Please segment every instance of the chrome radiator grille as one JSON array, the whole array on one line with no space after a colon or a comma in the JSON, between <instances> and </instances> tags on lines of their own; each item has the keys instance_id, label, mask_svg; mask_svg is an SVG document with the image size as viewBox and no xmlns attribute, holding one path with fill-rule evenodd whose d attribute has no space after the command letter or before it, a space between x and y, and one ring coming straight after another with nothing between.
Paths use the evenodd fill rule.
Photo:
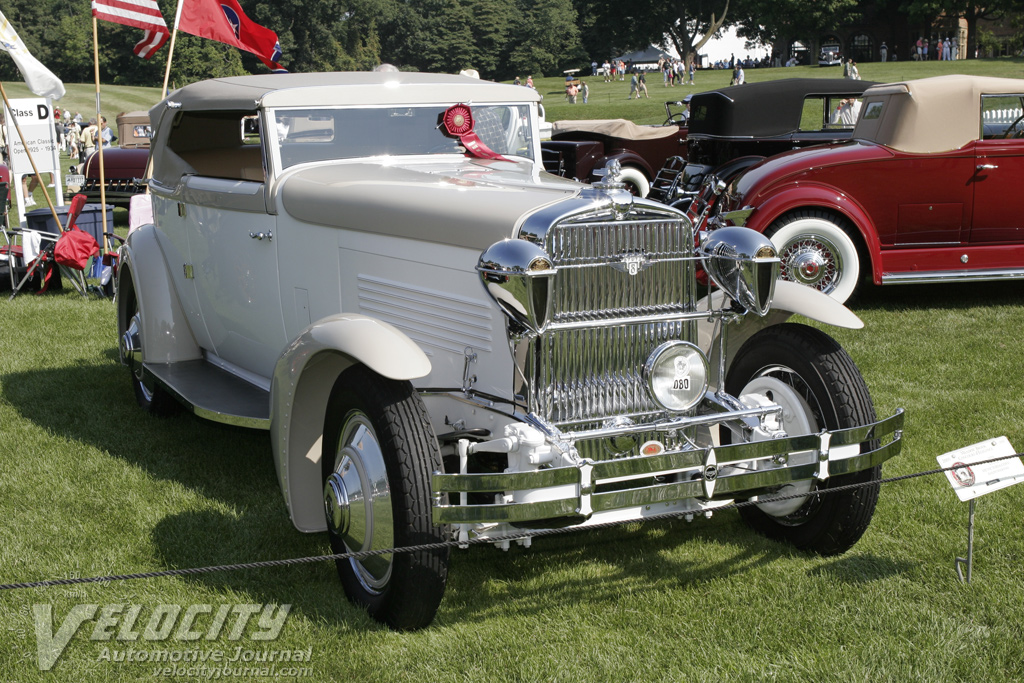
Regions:
<instances>
[{"instance_id":1,"label":"chrome radiator grille","mask_svg":"<svg viewBox=\"0 0 1024 683\"><path fill-rule=\"evenodd\" d=\"M597 426L611 416L624 416L640 423L663 413L647 394L642 369L650 354L663 342L676 339L695 340L695 322L663 318L695 310L693 238L688 222L672 217L631 213L625 220L616 220L610 215L578 217L557 223L546 233L544 246L552 258L556 273L552 324L545 333L531 340L526 369L531 387L530 403L533 411L567 432ZM659 322L639 321L639 317L664 316ZM591 321L592 326L571 325Z\"/></svg>"}]
</instances>

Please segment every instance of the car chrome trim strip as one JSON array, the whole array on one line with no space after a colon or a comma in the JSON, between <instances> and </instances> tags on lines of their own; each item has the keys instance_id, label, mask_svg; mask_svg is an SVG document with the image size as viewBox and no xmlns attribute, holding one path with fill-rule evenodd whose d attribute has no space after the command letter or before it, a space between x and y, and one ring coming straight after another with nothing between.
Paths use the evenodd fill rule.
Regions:
<instances>
[{"instance_id":1,"label":"car chrome trim strip","mask_svg":"<svg viewBox=\"0 0 1024 683\"><path fill-rule=\"evenodd\" d=\"M716 497L726 493L755 492L797 481L823 478L823 470L833 476L869 469L897 455L901 451L904 411L900 409L890 417L868 425L810 435L599 462L586 461L579 467L565 467L508 474L434 474L431 485L434 497L433 520L435 524L521 522L576 515L582 510L603 511L705 496L712 480ZM577 485L577 497L527 503L454 505L442 503L446 494L507 492L517 490L536 490L565 485ZM648 478L690 472L693 479L609 492L593 492L604 483L622 477ZM790 464L774 457L802 450L819 452L818 462ZM837 453L831 458L828 453L838 445L860 443L861 454L850 457ZM746 470L736 466L754 461L765 462L764 468ZM707 468L706 462L715 462L715 468Z\"/></svg>"},{"instance_id":2,"label":"car chrome trim strip","mask_svg":"<svg viewBox=\"0 0 1024 683\"><path fill-rule=\"evenodd\" d=\"M986 270L925 271L898 273L882 273L882 284L908 284L946 282L962 282L1024 278L1024 269L990 269Z\"/></svg>"}]
</instances>

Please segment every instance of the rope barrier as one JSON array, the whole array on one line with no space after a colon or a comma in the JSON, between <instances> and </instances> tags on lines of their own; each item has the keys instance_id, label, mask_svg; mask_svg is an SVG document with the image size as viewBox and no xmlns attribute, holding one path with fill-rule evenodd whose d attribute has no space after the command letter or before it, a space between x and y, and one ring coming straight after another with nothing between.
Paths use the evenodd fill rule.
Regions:
<instances>
[{"instance_id":1,"label":"rope barrier","mask_svg":"<svg viewBox=\"0 0 1024 683\"><path fill-rule=\"evenodd\" d=\"M608 529L637 521L656 522L701 514L700 510L674 511L641 519L599 523L592 525L551 529L531 530L518 533L486 538L477 538L464 541L448 541L393 548L222 565L92 577L82 577L4 584L0 584L0 590L11 590L166 577L195 575L218 572L300 565L334 560L361 559L380 555L429 551L450 548L518 541L524 539ZM714 508L714 512L723 511L767 503L837 493L869 486L878 486L947 472L959 468L952 466L904 475L806 492L776 496L755 501L740 501ZM972 463L972 467L1023 456L1019 452Z\"/></svg>"}]
</instances>

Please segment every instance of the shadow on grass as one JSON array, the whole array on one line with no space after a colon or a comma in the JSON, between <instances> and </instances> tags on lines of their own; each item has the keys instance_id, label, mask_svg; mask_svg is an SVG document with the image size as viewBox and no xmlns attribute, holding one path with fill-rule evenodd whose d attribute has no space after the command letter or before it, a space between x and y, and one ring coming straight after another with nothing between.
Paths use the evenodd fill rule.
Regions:
<instances>
[{"instance_id":1,"label":"shadow on grass","mask_svg":"<svg viewBox=\"0 0 1024 683\"><path fill-rule=\"evenodd\" d=\"M151 416L137 407L126 369L114 363L91 365L81 364L55 369L42 369L9 374L2 377L2 397L25 418L49 433L96 448L141 468L154 478L176 481L209 497L235 506L247 506L264 499L286 519L273 465L268 432L231 427L206 421L184 412L165 418Z\"/></svg>"},{"instance_id":2,"label":"shadow on grass","mask_svg":"<svg viewBox=\"0 0 1024 683\"><path fill-rule=\"evenodd\" d=\"M867 310L892 311L942 309L963 309L988 306L1018 306L1024 299L1024 279L982 282L927 284L882 287L862 284L855 297L848 305L854 312Z\"/></svg>"},{"instance_id":3,"label":"shadow on grass","mask_svg":"<svg viewBox=\"0 0 1024 683\"><path fill-rule=\"evenodd\" d=\"M2 397L24 416L50 434L96 448L141 469L156 479L174 481L225 504L228 511L206 509L174 511L161 518L149 532L159 557L167 568L187 568L329 554L326 536L301 534L292 527L278 487L267 433L214 424L185 413L166 419L144 414L135 404L126 370L112 362L8 374L2 378ZM734 512L721 512L710 520L652 522L536 539L531 550L514 547L508 554L484 545L453 552L448 595L441 606L439 625L482 621L508 613L537 614L577 605L581 599L612 610L626 591L655 595L659 589L700 590L710 582L755 572L779 560L807 557L788 546L763 539L746 528ZM359 630L382 628L345 599L332 561L284 567L198 574L187 579L210 588L250 595L260 602L290 602L298 613ZM846 582L870 582L902 570L900 565L877 558L845 557L817 570Z\"/></svg>"},{"instance_id":4,"label":"shadow on grass","mask_svg":"<svg viewBox=\"0 0 1024 683\"><path fill-rule=\"evenodd\" d=\"M813 576L826 577L831 580L837 580L850 585L856 585L868 583L887 577L910 573L919 564L908 561L901 561L869 553L867 554L848 554L831 560L826 564L816 567L808 573Z\"/></svg>"}]
</instances>

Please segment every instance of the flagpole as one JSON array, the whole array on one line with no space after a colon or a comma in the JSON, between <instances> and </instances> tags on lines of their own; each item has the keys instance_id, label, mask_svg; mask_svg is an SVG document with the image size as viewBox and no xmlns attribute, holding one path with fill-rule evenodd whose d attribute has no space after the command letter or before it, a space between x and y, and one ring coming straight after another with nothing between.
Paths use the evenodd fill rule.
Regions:
<instances>
[{"instance_id":1,"label":"flagpole","mask_svg":"<svg viewBox=\"0 0 1024 683\"><path fill-rule=\"evenodd\" d=\"M14 125L23 147L27 155L37 180L44 190L44 196L57 226L58 226L58 232L62 231L62 224L50 197L46 189L46 185L42 179L28 145L25 143L25 139L17 119L10 104L2 83L0 81L0 95Z\"/></svg>"},{"instance_id":2,"label":"flagpole","mask_svg":"<svg viewBox=\"0 0 1024 683\"><path fill-rule=\"evenodd\" d=\"M172 60L178 26L182 10L183 0L179 0L177 4L174 25L171 35L168 57L163 84L161 100L166 98L167 94Z\"/></svg>"},{"instance_id":3,"label":"flagpole","mask_svg":"<svg viewBox=\"0 0 1024 683\"><path fill-rule=\"evenodd\" d=\"M92 18L94 46L94 64L97 132L97 148L99 155L100 192L103 236L103 254L106 255L109 251L109 247L107 235L108 230L105 194L105 175L103 151L103 145L100 88L100 81L98 55L98 36L97 19L94 14Z\"/></svg>"}]
</instances>

